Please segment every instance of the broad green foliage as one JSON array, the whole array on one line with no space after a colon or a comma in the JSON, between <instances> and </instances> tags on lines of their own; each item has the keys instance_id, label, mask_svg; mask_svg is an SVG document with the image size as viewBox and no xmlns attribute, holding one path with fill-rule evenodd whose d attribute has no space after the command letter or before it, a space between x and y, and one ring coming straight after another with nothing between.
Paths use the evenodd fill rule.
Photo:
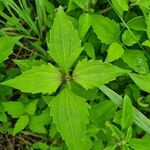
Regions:
<instances>
[{"instance_id":1,"label":"broad green foliage","mask_svg":"<svg viewBox=\"0 0 150 150\"><path fill-rule=\"evenodd\" d=\"M98 125L101 126L107 121L113 118L114 115L116 110L115 104L111 101L105 101L101 102L95 106L92 107L90 111L90 116L91 120L95 120L93 121L97 122Z\"/></svg>"},{"instance_id":2,"label":"broad green foliage","mask_svg":"<svg viewBox=\"0 0 150 150\"><path fill-rule=\"evenodd\" d=\"M126 46L131 46L138 42L140 40L141 36L141 34L139 32L131 30L133 32L128 31L130 30L125 30L122 36L122 40L124 44L128 45Z\"/></svg>"},{"instance_id":3,"label":"broad green foliage","mask_svg":"<svg viewBox=\"0 0 150 150\"><path fill-rule=\"evenodd\" d=\"M147 26L145 20L143 16L140 16L136 17L127 22L127 26L131 29L132 29L136 31L146 31L147 30Z\"/></svg>"},{"instance_id":4,"label":"broad green foliage","mask_svg":"<svg viewBox=\"0 0 150 150\"><path fill-rule=\"evenodd\" d=\"M124 51L124 50L121 45L115 42L111 44L108 50L108 52L105 62L112 62L118 59L123 55Z\"/></svg>"},{"instance_id":5,"label":"broad green foliage","mask_svg":"<svg viewBox=\"0 0 150 150\"><path fill-rule=\"evenodd\" d=\"M98 88L95 88L87 90L85 89L80 85L73 81L73 82L70 83L70 87L71 89L75 94L84 98L93 100L97 98L98 90Z\"/></svg>"},{"instance_id":6,"label":"broad green foliage","mask_svg":"<svg viewBox=\"0 0 150 150\"><path fill-rule=\"evenodd\" d=\"M70 0L75 3L79 6L79 7L84 8L88 5L88 1L86 0Z\"/></svg>"},{"instance_id":7,"label":"broad green foliage","mask_svg":"<svg viewBox=\"0 0 150 150\"><path fill-rule=\"evenodd\" d=\"M89 29L92 24L91 15L87 13L82 15L81 15L79 19L79 27L78 31L81 39L83 39L85 35Z\"/></svg>"},{"instance_id":8,"label":"broad green foliage","mask_svg":"<svg viewBox=\"0 0 150 150\"><path fill-rule=\"evenodd\" d=\"M118 0L111 0L112 2L112 4L114 8L117 12L117 14L118 12L120 16L122 16L124 12L124 11L128 11L128 1L126 0L120 0L122 1Z\"/></svg>"},{"instance_id":9,"label":"broad green foliage","mask_svg":"<svg viewBox=\"0 0 150 150\"><path fill-rule=\"evenodd\" d=\"M94 87L99 87L101 85L108 83L110 81L115 80L115 78L128 72L127 70L124 70L113 65L108 63L105 63L99 60L89 60L91 61L85 60L81 60L83 61L80 61L74 71L73 76L74 80L81 85L86 89L90 89Z\"/></svg>"},{"instance_id":10,"label":"broad green foliage","mask_svg":"<svg viewBox=\"0 0 150 150\"><path fill-rule=\"evenodd\" d=\"M131 147L132 148L136 150L149 150L150 144L149 139L140 139L134 138L130 140L129 143L129 144Z\"/></svg>"},{"instance_id":11,"label":"broad green foliage","mask_svg":"<svg viewBox=\"0 0 150 150\"><path fill-rule=\"evenodd\" d=\"M125 95L123 103L123 108L122 113L121 124L123 129L131 126L133 121L133 110L132 103L130 99L127 95Z\"/></svg>"},{"instance_id":12,"label":"broad green foliage","mask_svg":"<svg viewBox=\"0 0 150 150\"><path fill-rule=\"evenodd\" d=\"M142 45L150 47L150 40L147 40L143 42Z\"/></svg>"},{"instance_id":13,"label":"broad green foliage","mask_svg":"<svg viewBox=\"0 0 150 150\"><path fill-rule=\"evenodd\" d=\"M31 102L26 106L25 111L30 115L34 115L35 112L37 107L37 102L39 101L36 100L32 102Z\"/></svg>"},{"instance_id":14,"label":"broad green foliage","mask_svg":"<svg viewBox=\"0 0 150 150\"><path fill-rule=\"evenodd\" d=\"M132 73L131 75L130 73L130 76L135 83L143 90L150 93L150 74L149 73L145 75L140 75Z\"/></svg>"},{"instance_id":15,"label":"broad green foliage","mask_svg":"<svg viewBox=\"0 0 150 150\"><path fill-rule=\"evenodd\" d=\"M128 66L138 73L140 74L144 74L149 72L149 67L147 63L147 59L143 52L144 51L139 50L135 50L131 49L132 50L128 49L130 50L125 50L124 55L122 57L123 61L128 64Z\"/></svg>"},{"instance_id":16,"label":"broad green foliage","mask_svg":"<svg viewBox=\"0 0 150 150\"><path fill-rule=\"evenodd\" d=\"M49 110L47 108L46 110L42 110L44 111L39 115L33 115L30 120L29 127L31 131L39 133L46 133L46 130L45 125L49 124L50 120Z\"/></svg>"},{"instance_id":17,"label":"broad green foliage","mask_svg":"<svg viewBox=\"0 0 150 150\"><path fill-rule=\"evenodd\" d=\"M150 75L149 71L150 67L150 0L49 0L37 0L33 1L23 0L0 0L0 136L0 149L14 149L49 150L149 150L150 144L149 138L150 130L150 121L149 117L150 109Z\"/></svg>"},{"instance_id":18,"label":"broad green foliage","mask_svg":"<svg viewBox=\"0 0 150 150\"><path fill-rule=\"evenodd\" d=\"M55 91L57 89L61 82L61 75L59 71L53 66L50 64L46 65L38 66L31 67L33 68L24 72L19 76L13 79L6 81L3 83L1 84L11 86L16 88L22 91L22 92L33 93L51 93Z\"/></svg>"},{"instance_id":19,"label":"broad green foliage","mask_svg":"<svg viewBox=\"0 0 150 150\"><path fill-rule=\"evenodd\" d=\"M109 18L99 15L93 15L91 16L92 18L92 25L94 29L94 31L97 35L99 39L100 39L102 43L109 44L113 43L115 41L119 38L120 28L118 24L114 21L109 19Z\"/></svg>"},{"instance_id":20,"label":"broad green foliage","mask_svg":"<svg viewBox=\"0 0 150 150\"><path fill-rule=\"evenodd\" d=\"M93 59L95 59L96 55L95 57L95 50L92 44L90 43L85 43L84 46L85 51L88 56Z\"/></svg>"},{"instance_id":21,"label":"broad green foliage","mask_svg":"<svg viewBox=\"0 0 150 150\"><path fill-rule=\"evenodd\" d=\"M49 150L49 146L45 143L39 142L35 143L32 145L32 148L36 149L45 150Z\"/></svg>"},{"instance_id":22,"label":"broad green foliage","mask_svg":"<svg viewBox=\"0 0 150 150\"><path fill-rule=\"evenodd\" d=\"M124 138L124 134L114 125L110 123L107 123L108 128L109 127L116 138L116 139L120 141L120 140Z\"/></svg>"},{"instance_id":23,"label":"broad green foliage","mask_svg":"<svg viewBox=\"0 0 150 150\"><path fill-rule=\"evenodd\" d=\"M4 107L4 110L10 115L14 118L18 118L19 117L23 114L24 114L24 106L21 102L17 102L9 101L10 102L6 102L2 103Z\"/></svg>"},{"instance_id":24,"label":"broad green foliage","mask_svg":"<svg viewBox=\"0 0 150 150\"><path fill-rule=\"evenodd\" d=\"M150 12L147 18L147 22L146 20L147 24L147 33L149 40L150 38Z\"/></svg>"},{"instance_id":25,"label":"broad green foliage","mask_svg":"<svg viewBox=\"0 0 150 150\"><path fill-rule=\"evenodd\" d=\"M0 38L0 63L7 59L9 55L13 53L13 49L14 45L18 42L21 37L17 36L12 37L10 36L5 35L1 37ZM9 40L9 44L8 42Z\"/></svg>"},{"instance_id":26,"label":"broad green foliage","mask_svg":"<svg viewBox=\"0 0 150 150\"><path fill-rule=\"evenodd\" d=\"M66 71L68 71L71 66L77 58L81 52L82 50L79 37L77 32L74 28L68 17L66 15L61 7L60 7L56 15L56 17L54 21L53 27L50 34L50 41L48 42L49 52L50 56L56 61L58 65L64 69Z\"/></svg>"},{"instance_id":27,"label":"broad green foliage","mask_svg":"<svg viewBox=\"0 0 150 150\"><path fill-rule=\"evenodd\" d=\"M14 128L13 133L14 135L19 132L25 128L29 121L29 119L28 115L23 115L25 116L21 116L17 121Z\"/></svg>"},{"instance_id":28,"label":"broad green foliage","mask_svg":"<svg viewBox=\"0 0 150 150\"><path fill-rule=\"evenodd\" d=\"M53 120L56 125L57 129L65 140L70 150L75 150L80 149L78 150L83 150L84 142L84 135L86 132L86 125L88 122L88 110L89 106L88 105L85 101L85 99L78 96L73 93L68 89L70 88L65 88L59 95L54 98L50 104L50 109L51 107L50 114L53 118Z\"/></svg>"},{"instance_id":29,"label":"broad green foliage","mask_svg":"<svg viewBox=\"0 0 150 150\"><path fill-rule=\"evenodd\" d=\"M22 72L28 70L32 69L33 66L41 66L43 64L47 64L42 61L34 60L25 59L27 60L14 60L14 62L18 65Z\"/></svg>"}]
</instances>

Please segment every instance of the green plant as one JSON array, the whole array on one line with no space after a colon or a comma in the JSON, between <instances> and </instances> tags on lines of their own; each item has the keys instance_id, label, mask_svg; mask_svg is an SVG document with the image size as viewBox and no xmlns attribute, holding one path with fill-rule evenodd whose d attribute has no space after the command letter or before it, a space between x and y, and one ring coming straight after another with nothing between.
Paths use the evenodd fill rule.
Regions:
<instances>
[{"instance_id":1,"label":"green plant","mask_svg":"<svg viewBox=\"0 0 150 150\"><path fill-rule=\"evenodd\" d=\"M57 10L51 30L47 34L45 39L43 34L47 27L46 20L47 16L46 11L46 3L50 6L51 2L44 0L43 3L39 0L35 1L38 16L38 20L36 23L32 21L26 1L22 0L18 2L25 12L19 9L16 2L10 0L7 2L2 1L4 5L8 10L13 9L28 25L32 30L31 37L38 36L41 42L47 43L48 52L42 53L39 51L34 56L24 60L20 59L13 59L14 63L18 66L17 71L8 71L4 72L5 61L12 52L15 45L22 46L21 39L26 37L20 33L15 36L10 36L3 32L0 38L0 54L2 54L0 58L1 67L0 80L1 81L0 89L6 88L4 93L0 91L2 101L0 104L0 120L3 126L0 132L5 133L7 132L16 136L16 134L30 135L31 134L22 130L32 131L31 135L35 133L44 134L49 136L50 140L53 139L50 145L41 141L35 143L29 148L36 149L63 149L76 150L123 149L148 150L150 145L149 139L150 129L150 120L146 117L149 112L149 107L150 101L149 94L150 90L149 81L149 52L141 44L141 39L144 46L150 46L148 39L149 35L149 13L150 3L137 1L133 2L129 5L127 0L121 1L116 0L108 1L79 0L61 1L58 2L67 6L67 11L65 7L59 6ZM103 11L106 12L113 8L116 11L110 13L110 18L103 15L99 15L96 6L100 4L104 5L106 4L112 7ZM123 16L126 11L136 6L142 10L143 17L140 11L135 18L134 13L130 12L126 14L126 18L133 18L128 21L124 21ZM8 115L17 120L13 129L9 124ZM19 97L13 101L10 95L15 93L12 88L16 89ZM41 44L40 46L35 42L30 41L34 47L40 48L45 51ZM14 26L25 34L24 29L21 25ZM10 12L16 20L17 19L11 11ZM41 60L40 55L46 59ZM143 94L141 90L145 91L146 95ZM132 105L138 105L138 109ZM143 135L143 138L136 138ZM115 90L122 95L118 95ZM78 10L79 14L74 13ZM1 10L3 17L5 16ZM139 25L135 25L138 21Z\"/></svg>"}]
</instances>

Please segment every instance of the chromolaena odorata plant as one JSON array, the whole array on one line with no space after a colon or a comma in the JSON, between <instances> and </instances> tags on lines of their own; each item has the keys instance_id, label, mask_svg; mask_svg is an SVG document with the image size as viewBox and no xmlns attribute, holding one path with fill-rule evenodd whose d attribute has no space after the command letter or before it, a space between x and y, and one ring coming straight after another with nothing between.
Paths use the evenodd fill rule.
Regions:
<instances>
[{"instance_id":1,"label":"chromolaena odorata plant","mask_svg":"<svg viewBox=\"0 0 150 150\"><path fill-rule=\"evenodd\" d=\"M77 30L74 27L68 16L64 12L62 7L59 7L55 17L52 29L50 32L50 36L47 44L49 49L48 52L50 56L54 61L57 65L42 63L33 63L32 67L27 66L25 70L22 70L22 74L13 79L8 80L2 83L4 85L10 86L15 88L21 90L22 92L35 94L39 93L46 94L50 95L54 93L56 95L49 104L50 108L50 115L53 119L53 123L56 124L57 131L59 132L70 150L86 150L86 147L90 141L90 139L87 134L87 124L89 124L89 113L90 105L86 101L86 99L80 96L76 93L74 93L70 85L73 82L75 82L87 90L95 87L99 88L104 85L115 79L119 76L128 73L129 71L120 68L110 63L112 60L108 57L104 63L102 60L94 59L89 60L87 59L78 59L83 49L81 45L81 40L83 36L83 33L78 34ZM88 18L93 19L93 26L94 32L98 33L97 35L104 43L108 44L112 43L119 31L118 24L102 16L88 14ZM103 34L97 30L103 30L103 26L98 26L99 21L103 21L103 24L111 24L111 30L104 32L104 34L108 32L107 36L101 35ZM111 46L115 46L119 48L122 54L122 49L118 45L120 44L115 43ZM106 91L107 89L103 88L100 90ZM95 20L98 22L94 24ZM57 89L58 93L55 93Z\"/></svg>"}]
</instances>

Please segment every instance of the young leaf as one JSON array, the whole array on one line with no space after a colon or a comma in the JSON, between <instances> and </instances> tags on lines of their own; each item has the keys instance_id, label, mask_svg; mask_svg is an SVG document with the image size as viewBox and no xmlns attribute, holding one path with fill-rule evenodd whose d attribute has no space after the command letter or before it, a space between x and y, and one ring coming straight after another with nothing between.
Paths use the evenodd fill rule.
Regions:
<instances>
[{"instance_id":1,"label":"young leaf","mask_svg":"<svg viewBox=\"0 0 150 150\"><path fill-rule=\"evenodd\" d=\"M37 142L33 144L32 147L34 149L46 150L50 150L48 145L45 143L39 142Z\"/></svg>"},{"instance_id":2,"label":"young leaf","mask_svg":"<svg viewBox=\"0 0 150 150\"><path fill-rule=\"evenodd\" d=\"M114 135L117 139L119 141L120 141L124 138L124 134L117 128L118 127L108 122L106 122L106 125L110 128Z\"/></svg>"},{"instance_id":3,"label":"young leaf","mask_svg":"<svg viewBox=\"0 0 150 150\"><path fill-rule=\"evenodd\" d=\"M35 111L36 111L37 105L38 100L35 100L31 102L26 106L25 110L28 114L33 115L34 115Z\"/></svg>"},{"instance_id":4,"label":"young leaf","mask_svg":"<svg viewBox=\"0 0 150 150\"><path fill-rule=\"evenodd\" d=\"M13 60L20 68L22 72L28 70L29 70L34 66L40 66L46 64L45 62L38 60L36 60L32 59L34 60L27 59L23 60L19 60L15 59L17 60Z\"/></svg>"},{"instance_id":5,"label":"young leaf","mask_svg":"<svg viewBox=\"0 0 150 150\"><path fill-rule=\"evenodd\" d=\"M146 23L147 23L147 33L149 40L150 38L150 12L149 15L148 15Z\"/></svg>"},{"instance_id":6,"label":"young leaf","mask_svg":"<svg viewBox=\"0 0 150 150\"><path fill-rule=\"evenodd\" d=\"M31 67L33 68L24 72L19 76L13 79L6 81L1 84L6 85L13 87L22 91L23 92L27 92L35 94L36 93L50 93L55 92L59 85L60 85L61 81L61 76L60 72L52 65L51 64L47 65L37 66Z\"/></svg>"},{"instance_id":7,"label":"young leaf","mask_svg":"<svg viewBox=\"0 0 150 150\"><path fill-rule=\"evenodd\" d=\"M93 60L87 61L86 59L81 61L80 61L76 67L73 74L73 79L78 83L84 87L85 89L89 89L95 87L99 87L101 85L108 83L108 82L113 80L120 75L127 73L127 70L124 70L113 65L109 63L105 63L99 60Z\"/></svg>"},{"instance_id":8,"label":"young leaf","mask_svg":"<svg viewBox=\"0 0 150 150\"><path fill-rule=\"evenodd\" d=\"M95 50L93 46L90 42L88 42L84 44L84 49L86 53L90 58L95 59L96 55L95 57Z\"/></svg>"},{"instance_id":9,"label":"young leaf","mask_svg":"<svg viewBox=\"0 0 150 150\"><path fill-rule=\"evenodd\" d=\"M70 0L75 3L80 7L83 9L86 8L87 4L88 6L88 1L86 0Z\"/></svg>"},{"instance_id":10,"label":"young leaf","mask_svg":"<svg viewBox=\"0 0 150 150\"><path fill-rule=\"evenodd\" d=\"M131 33L129 30L125 30L123 34L122 35L122 39L123 43L127 45L127 46L131 46L135 44L139 41L141 37L141 33L137 31L131 30Z\"/></svg>"},{"instance_id":11,"label":"young leaf","mask_svg":"<svg viewBox=\"0 0 150 150\"><path fill-rule=\"evenodd\" d=\"M107 121L113 118L114 115L116 111L116 107L114 103L111 101L103 101L98 104L93 106L90 111L90 116L92 120L93 120L100 126L104 125L106 121Z\"/></svg>"},{"instance_id":12,"label":"young leaf","mask_svg":"<svg viewBox=\"0 0 150 150\"><path fill-rule=\"evenodd\" d=\"M127 95L125 95L123 103L122 116L121 121L121 125L123 129L124 129L131 126L133 121L133 110L132 103L130 99Z\"/></svg>"},{"instance_id":13,"label":"young leaf","mask_svg":"<svg viewBox=\"0 0 150 150\"><path fill-rule=\"evenodd\" d=\"M7 117L6 113L0 112L0 122L7 122Z\"/></svg>"},{"instance_id":14,"label":"young leaf","mask_svg":"<svg viewBox=\"0 0 150 150\"><path fill-rule=\"evenodd\" d=\"M45 109L40 115L36 115L32 116L30 121L29 126L30 130L34 131L32 132L43 133L47 133L46 128L45 130L45 125L49 124L50 122L49 109Z\"/></svg>"},{"instance_id":15,"label":"young leaf","mask_svg":"<svg viewBox=\"0 0 150 150\"><path fill-rule=\"evenodd\" d=\"M84 98L88 100L93 100L97 98L98 88L89 89L89 90L84 89L81 85L73 81L70 83L70 85L71 91L77 95Z\"/></svg>"},{"instance_id":16,"label":"young leaf","mask_svg":"<svg viewBox=\"0 0 150 150\"><path fill-rule=\"evenodd\" d=\"M13 135L14 135L24 129L27 125L29 121L29 119L28 115L23 115L25 116L22 116L18 119L16 123L13 131Z\"/></svg>"},{"instance_id":17,"label":"young leaf","mask_svg":"<svg viewBox=\"0 0 150 150\"><path fill-rule=\"evenodd\" d=\"M72 92L70 91L68 87L66 87L59 95L54 98L50 104L50 114L53 118L53 121L56 125L58 131L59 131L66 142L68 146L69 150L83 150L84 140L84 135L86 131L86 125L88 122L88 110L89 106L85 101L85 99L76 95Z\"/></svg>"},{"instance_id":18,"label":"young leaf","mask_svg":"<svg viewBox=\"0 0 150 150\"><path fill-rule=\"evenodd\" d=\"M115 42L111 44L108 50L108 52L105 62L112 62L116 60L122 56L124 52L124 50L121 45L116 42Z\"/></svg>"},{"instance_id":19,"label":"young leaf","mask_svg":"<svg viewBox=\"0 0 150 150\"><path fill-rule=\"evenodd\" d=\"M16 102L10 101L8 102L4 102L2 103L4 107L6 112L14 118L17 118L24 114L24 105L20 102Z\"/></svg>"},{"instance_id":20,"label":"young leaf","mask_svg":"<svg viewBox=\"0 0 150 150\"><path fill-rule=\"evenodd\" d=\"M131 50L125 50L125 51L122 57L123 61L128 64L128 66L138 73L140 74L144 74L149 72L149 67L147 63L147 59L143 52L144 51L129 49Z\"/></svg>"},{"instance_id":21,"label":"young leaf","mask_svg":"<svg viewBox=\"0 0 150 150\"><path fill-rule=\"evenodd\" d=\"M142 16L137 16L139 17L136 17L127 22L127 26L131 29L135 30L136 31L146 31L147 30L147 26L145 20L146 19Z\"/></svg>"},{"instance_id":22,"label":"young leaf","mask_svg":"<svg viewBox=\"0 0 150 150\"><path fill-rule=\"evenodd\" d=\"M49 51L48 51L50 55L57 63L63 69L67 72L71 66L78 57L82 51L80 39L79 39L77 31L74 28L72 24L67 16L61 7L60 6L56 15L52 29L50 33L50 40L48 43Z\"/></svg>"},{"instance_id":23,"label":"young leaf","mask_svg":"<svg viewBox=\"0 0 150 150\"><path fill-rule=\"evenodd\" d=\"M145 75L140 75L132 73L130 74L129 74L133 81L143 90L149 93L150 93L150 73L149 73Z\"/></svg>"},{"instance_id":24,"label":"young leaf","mask_svg":"<svg viewBox=\"0 0 150 150\"><path fill-rule=\"evenodd\" d=\"M150 47L150 40L146 40L141 44L148 47Z\"/></svg>"},{"instance_id":25,"label":"young leaf","mask_svg":"<svg viewBox=\"0 0 150 150\"><path fill-rule=\"evenodd\" d=\"M92 25L94 29L94 32L97 34L98 38L103 42L101 43L109 44L114 43L112 42L116 41L119 36L120 32L120 28L118 24L114 21L113 21L106 17L99 15L93 15L91 16L92 18Z\"/></svg>"},{"instance_id":26,"label":"young leaf","mask_svg":"<svg viewBox=\"0 0 150 150\"><path fill-rule=\"evenodd\" d=\"M134 107L133 108L133 115L134 121L139 127L145 131L150 134L150 120L145 116L138 110ZM117 105L115 106L120 106L123 101L122 97L116 93L112 90L105 86L100 86L99 88Z\"/></svg>"},{"instance_id":27,"label":"young leaf","mask_svg":"<svg viewBox=\"0 0 150 150\"><path fill-rule=\"evenodd\" d=\"M13 53L13 49L14 45L18 42L21 37L19 36L12 37L10 36L5 35L5 36L0 37L0 63L7 59L10 54Z\"/></svg>"},{"instance_id":28,"label":"young leaf","mask_svg":"<svg viewBox=\"0 0 150 150\"><path fill-rule=\"evenodd\" d=\"M87 13L82 15L81 15L79 19L79 29L78 30L80 38L83 39L85 35L88 31L91 25L91 16Z\"/></svg>"},{"instance_id":29,"label":"young leaf","mask_svg":"<svg viewBox=\"0 0 150 150\"><path fill-rule=\"evenodd\" d=\"M120 8L124 11L128 11L128 0L112 0L112 2L115 1L119 7L122 7Z\"/></svg>"},{"instance_id":30,"label":"young leaf","mask_svg":"<svg viewBox=\"0 0 150 150\"><path fill-rule=\"evenodd\" d=\"M118 0L111 0L113 8L116 12L117 13L122 17L123 17L124 10L123 10L121 5L120 7L120 3L119 5Z\"/></svg>"},{"instance_id":31,"label":"young leaf","mask_svg":"<svg viewBox=\"0 0 150 150\"><path fill-rule=\"evenodd\" d=\"M127 131L126 137L125 140L126 143L130 141L132 137L132 128L130 126Z\"/></svg>"},{"instance_id":32,"label":"young leaf","mask_svg":"<svg viewBox=\"0 0 150 150\"><path fill-rule=\"evenodd\" d=\"M150 146L150 142L149 139L140 139L135 138L131 139L129 143L130 147L136 150L149 150Z\"/></svg>"}]
</instances>

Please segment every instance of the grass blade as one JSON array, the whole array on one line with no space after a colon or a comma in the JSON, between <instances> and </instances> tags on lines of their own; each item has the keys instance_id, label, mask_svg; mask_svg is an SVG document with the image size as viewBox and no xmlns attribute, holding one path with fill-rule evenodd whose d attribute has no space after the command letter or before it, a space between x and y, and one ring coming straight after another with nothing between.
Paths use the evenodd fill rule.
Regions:
<instances>
[{"instance_id":1,"label":"grass blade","mask_svg":"<svg viewBox=\"0 0 150 150\"><path fill-rule=\"evenodd\" d=\"M133 119L135 124L136 124L146 132L150 134L150 120L138 110L134 107L133 108L133 115L134 119ZM98 88L109 97L117 106L121 106L122 102L123 102L123 98L115 92L107 87L106 86L102 86Z\"/></svg>"}]
</instances>

